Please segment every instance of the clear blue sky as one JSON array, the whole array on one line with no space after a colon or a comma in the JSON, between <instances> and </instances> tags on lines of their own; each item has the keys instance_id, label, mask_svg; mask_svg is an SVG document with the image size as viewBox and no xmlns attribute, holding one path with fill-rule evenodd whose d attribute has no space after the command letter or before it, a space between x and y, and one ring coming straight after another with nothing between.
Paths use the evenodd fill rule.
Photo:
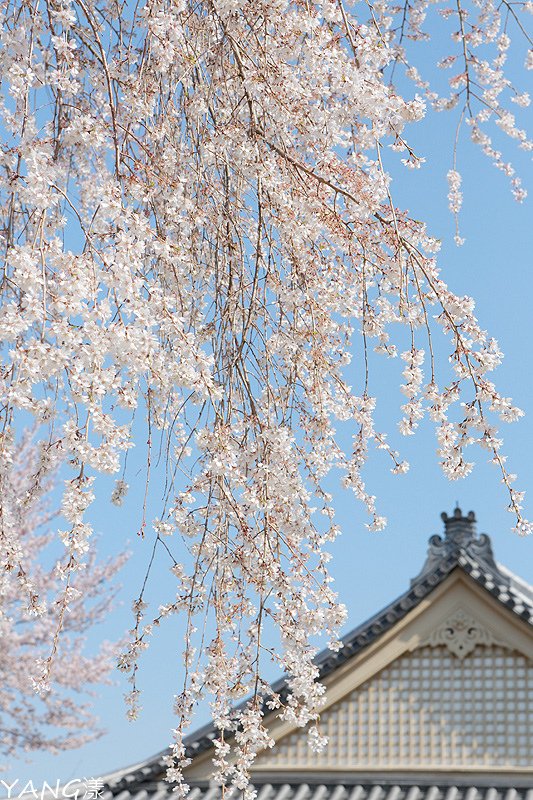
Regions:
<instances>
[{"instance_id":1,"label":"clear blue sky","mask_svg":"<svg viewBox=\"0 0 533 800\"><path fill-rule=\"evenodd\" d=\"M519 205L512 199L506 178L493 168L475 147L464 141L459 150L465 197L461 222L466 244L458 250L453 243L453 221L447 209L445 173L451 166L453 126L449 117L432 115L410 132L410 142L428 162L417 172L394 166L393 194L398 205L409 208L414 217L427 220L430 231L444 241L439 260L447 283L458 293L475 296L479 320L499 341L506 357L495 376L503 393L511 396L526 413L525 419L503 429L510 470L519 474L519 488L526 489L526 511L533 517L533 361L532 356L533 244L532 201ZM378 396L378 423L412 465L407 476L392 477L385 455L372 456L366 475L368 487L379 497L379 509L390 520L386 531L377 534L366 531L364 512L351 496L337 488L334 496L343 533L335 545L332 566L338 592L350 611L347 629L361 622L407 588L410 580L421 568L429 535L441 532L440 511L451 512L457 500L464 511L475 510L479 530L491 534L496 558L533 583L533 538L518 538L510 532L514 519L505 511L507 499L497 471L488 464L485 452L475 451L476 468L470 478L450 484L440 472L435 454L436 444L431 426L424 423L417 436L404 439L395 432L402 398L399 390L401 363L381 360L371 376L371 392ZM171 622L162 628L142 662L143 713L137 723L127 723L122 696L129 687L117 672L113 687L105 687L94 697L94 707L108 733L83 749L58 756L38 755L27 761L14 761L2 777L23 782L100 776L151 755L168 745L173 720L171 698L180 685L182 645L177 624ZM122 575L121 603L92 638L118 638L131 623L130 600L139 587L151 551L150 537L141 542L135 535L139 522L138 504L132 496L121 510L100 502L94 513L95 526L102 534L103 554L115 552L129 542L132 556ZM530 157L512 147L507 149L532 194ZM155 604L167 599L171 583L164 579L149 588L148 599ZM198 719L199 725L207 719L206 711ZM523 87L527 74L519 73Z\"/></svg>"}]
</instances>

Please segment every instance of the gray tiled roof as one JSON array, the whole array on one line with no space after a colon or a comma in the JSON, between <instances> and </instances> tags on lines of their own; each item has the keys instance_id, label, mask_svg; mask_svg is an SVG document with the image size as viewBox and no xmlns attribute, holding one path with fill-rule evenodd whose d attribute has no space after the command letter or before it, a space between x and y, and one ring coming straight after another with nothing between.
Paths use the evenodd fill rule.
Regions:
<instances>
[{"instance_id":1,"label":"gray tiled roof","mask_svg":"<svg viewBox=\"0 0 533 800\"><path fill-rule=\"evenodd\" d=\"M424 785L411 782L378 781L377 782L312 784L302 783L256 784L257 800L533 800L533 788L504 786L492 784L476 785L462 782L437 782ZM125 790L113 796L111 792L106 792L101 800L171 800L172 794L169 785L155 784L132 792ZM221 800L221 791L219 787L197 787L192 787L187 800ZM226 791L225 796L226 800L239 800L243 793Z\"/></svg>"},{"instance_id":2,"label":"gray tiled roof","mask_svg":"<svg viewBox=\"0 0 533 800\"><path fill-rule=\"evenodd\" d=\"M464 517L457 507L452 516L442 513L445 529L444 536L430 537L427 559L421 571L412 581L407 591L364 623L343 637L343 649L334 653L326 649L316 658L322 680L397 623L448 577L455 569L460 569L528 625L533 626L533 588L494 560L490 539L486 534L476 535L474 512ZM533 800L533 791L513 788L502 790L503 782L498 780L499 789L494 786L462 788L458 785L425 787L414 785L400 787L396 784L322 786L320 795L316 786L309 795L295 794L298 787L286 784L271 787L269 783L262 786L260 800ZM165 772L164 758L169 751L165 750L147 761L109 776L107 785L113 789L106 799L129 800L162 800L165 784L156 789L154 782L162 779ZM212 724L207 724L185 740L187 757L193 758L210 749L218 733ZM215 790L200 791L197 786L189 796L191 800L219 800ZM282 695L286 692L286 684L283 678L273 685L274 690ZM334 788L342 787L346 793L334 792Z\"/></svg>"}]
</instances>

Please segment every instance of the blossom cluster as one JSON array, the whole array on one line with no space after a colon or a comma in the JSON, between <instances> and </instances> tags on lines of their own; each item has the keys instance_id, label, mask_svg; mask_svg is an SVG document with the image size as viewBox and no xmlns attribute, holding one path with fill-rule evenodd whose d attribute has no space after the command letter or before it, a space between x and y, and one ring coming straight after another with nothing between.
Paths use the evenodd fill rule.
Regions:
<instances>
[{"instance_id":1,"label":"blossom cluster","mask_svg":"<svg viewBox=\"0 0 533 800\"><path fill-rule=\"evenodd\" d=\"M346 613L331 586L328 546L338 534L327 477L340 470L344 483L367 508L371 530L386 524L362 475L371 447L386 452L397 475L409 467L375 424L376 401L369 389L369 350L393 359L398 353L391 332L403 325L412 343L404 353L402 434L410 435L427 416L436 424L440 464L451 479L472 468L464 453L474 443L484 448L500 470L520 533L531 530L521 513L522 494L512 488L493 417L510 422L521 413L486 377L502 358L496 343L479 327L471 298L455 295L442 278L436 259L438 244L423 224L395 206L381 152L386 145L407 152L408 167L423 164L406 142L404 127L423 119L429 88L411 72L427 97L405 97L387 80L387 68L403 55L393 19L402 9L376 1L369 20L340 0L154 0L122 6L97 0L38 0L30 5L18 1L6 7L0 59L5 88L0 110L5 139L0 158L3 270L0 330L4 343L1 375L0 490L3 495L12 476L16 426L32 415L40 437L39 460L26 495L29 503L58 463L69 470L65 485L60 627L64 625L95 544L87 514L100 473L117 476L112 501L120 505L128 488L126 466L134 419L146 419L146 488L140 534L170 559L176 592L147 624L144 585L133 606L134 626L118 665L129 677L128 716L135 718L139 711L138 662L162 619L177 613L185 620L184 683L174 700L177 720L168 775L185 794L186 733L198 701L208 696L219 735L214 766L217 782L245 789L255 753L271 744L262 718L268 709L311 731L310 743L324 747L318 721L325 694L314 662L320 634L336 649ZM472 92L472 70L483 85L482 98L501 129L525 147L530 146L498 99L506 46L493 5L474 3L480 10L479 37L497 44L497 64L474 62L475 32L459 27L467 62L452 82L455 93ZM157 458L168 466L161 511L151 527L147 509L156 434L161 437ZM4 562L14 570L18 561L16 523L5 512L1 531ZM265 662L272 659L288 674L288 695L273 694L263 678ZM431 338L437 328L449 337L452 369L434 363ZM482 113L469 116L473 136L497 164ZM427 0L410 0L405 7L410 30L421 35ZM459 173L453 169L449 202L459 211ZM57 644L53 636L50 655L43 661L43 682L50 671ZM339 426L352 431L352 452L342 447ZM278 647L266 645L266 629L277 631Z\"/></svg>"},{"instance_id":2,"label":"blossom cluster","mask_svg":"<svg viewBox=\"0 0 533 800\"><path fill-rule=\"evenodd\" d=\"M461 175L457 168L458 156L457 146L464 123L470 128L470 138L491 162L509 178L512 194L519 203L528 195L512 164L494 144L494 135L501 131L527 153L533 151L533 142L516 119L516 107L527 108L530 103L529 93L516 87L507 63L514 33L523 48L526 69L532 68L532 38L527 32L527 16L533 12L532 2L495 2L491 0L474 0L470 3L432 3L428 0L408 0L393 4L386 0L379 0L373 6L384 36L394 53L393 66L403 65L407 74L435 111L457 111L457 123L453 153L453 169L448 172L450 209L457 219L462 200L460 191ZM436 82L422 75L414 62L416 43L429 40L430 8L435 5L437 14L448 27L450 39L450 52L440 56L436 66L451 73L448 81L449 93L445 94L435 86ZM409 150L408 166L414 166L416 161ZM458 245L463 243L457 228L455 240ZM399 149L408 149L404 143Z\"/></svg>"},{"instance_id":3,"label":"blossom cluster","mask_svg":"<svg viewBox=\"0 0 533 800\"><path fill-rule=\"evenodd\" d=\"M106 563L98 563L93 550L74 583L65 584L63 567L60 561L49 563L55 540L53 524L57 515L47 497L55 487L55 473L48 473L37 491L35 483L39 462L38 453L27 439L19 443L10 472L2 475L2 542L0 576L0 627L2 638L0 665L2 688L0 699L0 752L5 758L35 751L57 752L82 746L100 733L93 711L91 692L96 685L108 682L116 656L117 646L105 642L91 653L86 646L85 634L109 612L116 575L126 559L124 554ZM53 642L57 656L51 666L50 652ZM63 614L66 604L69 609L68 615Z\"/></svg>"}]
</instances>

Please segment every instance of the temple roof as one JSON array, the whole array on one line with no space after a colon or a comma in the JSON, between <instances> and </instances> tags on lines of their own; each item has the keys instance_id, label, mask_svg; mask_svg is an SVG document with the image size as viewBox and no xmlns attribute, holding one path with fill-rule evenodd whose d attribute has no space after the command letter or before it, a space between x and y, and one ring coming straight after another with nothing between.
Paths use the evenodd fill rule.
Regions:
<instances>
[{"instance_id":1,"label":"temple roof","mask_svg":"<svg viewBox=\"0 0 533 800\"><path fill-rule=\"evenodd\" d=\"M489 536L477 533L475 514L471 511L465 516L457 507L451 516L443 512L444 534L431 536L424 566L405 592L376 614L343 637L343 647L337 652L326 650L316 657L321 681L326 678L395 625L441 584L455 570L460 570L525 623L533 627L533 588L495 561ZM496 784L471 785L465 779L422 787L419 783L399 785L398 781L380 780L366 784L343 784L313 786L305 795L300 785L280 784L271 791L266 788L271 783L258 786L259 800L463 800L533 800L533 790L524 793L514 783L506 794L496 789L510 786L503 775ZM105 781L110 791L103 799L114 797L118 800L158 800L171 791L167 784L159 784L165 773L166 750L151 759L108 776ZM185 739L187 757L193 759L211 748L218 731L209 723ZM213 790L199 792L198 787L191 792L190 800L218 800L219 795ZM282 694L288 690L283 677L273 685L274 690Z\"/></svg>"},{"instance_id":2,"label":"temple roof","mask_svg":"<svg viewBox=\"0 0 533 800\"><path fill-rule=\"evenodd\" d=\"M269 783L254 786L257 790L257 800L533 800L533 788L510 786L508 782L488 783L483 785L466 782L462 779L450 781L439 781L426 784L420 782L378 781L359 783L281 783L277 784ZM171 800L171 790L168 784L157 783L138 787L115 794L110 790L101 795L101 800ZM222 796L220 787L193 787L188 796L188 800L221 800ZM226 790L225 799L229 800L240 795Z\"/></svg>"}]
</instances>

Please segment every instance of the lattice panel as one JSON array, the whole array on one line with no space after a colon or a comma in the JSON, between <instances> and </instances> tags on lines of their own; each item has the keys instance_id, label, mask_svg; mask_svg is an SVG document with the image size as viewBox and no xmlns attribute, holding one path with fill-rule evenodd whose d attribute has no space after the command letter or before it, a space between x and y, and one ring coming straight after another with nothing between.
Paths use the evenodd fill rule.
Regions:
<instances>
[{"instance_id":1,"label":"lattice panel","mask_svg":"<svg viewBox=\"0 0 533 800\"><path fill-rule=\"evenodd\" d=\"M465 767L502 766L531 767L533 763L533 665L519 654L497 646L478 648L461 661L445 646L422 648L398 659L361 687L323 713L320 726L321 732L329 737L329 745L323 753L315 754L309 748L305 733L300 731L286 737L258 759L257 767L264 769L271 766L348 768L375 767Z\"/></svg>"}]
</instances>

